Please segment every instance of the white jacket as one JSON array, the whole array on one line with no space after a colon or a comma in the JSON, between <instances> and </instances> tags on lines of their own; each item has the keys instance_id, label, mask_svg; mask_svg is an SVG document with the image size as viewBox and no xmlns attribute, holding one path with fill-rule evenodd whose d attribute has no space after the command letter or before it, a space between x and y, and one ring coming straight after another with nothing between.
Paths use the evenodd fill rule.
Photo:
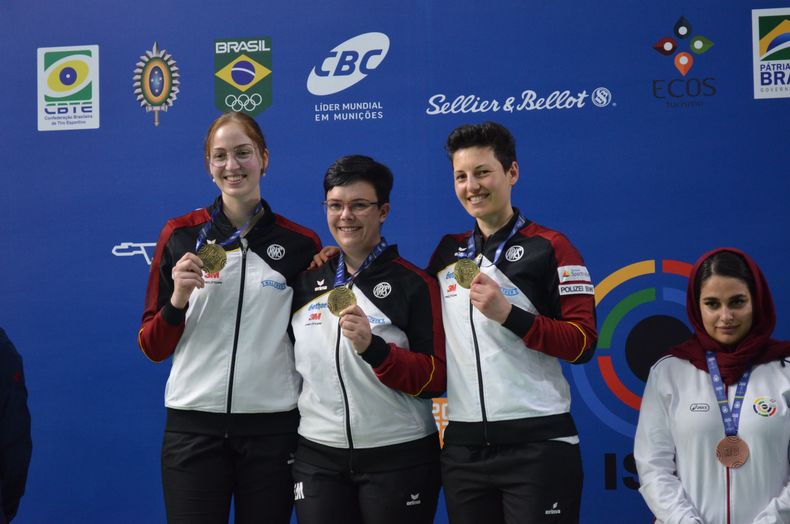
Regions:
<instances>
[{"instance_id":1,"label":"white jacket","mask_svg":"<svg viewBox=\"0 0 790 524\"><path fill-rule=\"evenodd\" d=\"M669 356L658 361L652 368L643 397L636 436L634 453L641 483L640 491L659 523L704 523L709 524L790 523L790 463L788 455L790 443L790 364L777 361L755 366L748 384L741 413L738 434L748 445L750 454L746 463L738 469L727 469L716 459L716 445L726 435L709 374L696 368L688 361ZM731 407L736 388L732 386L726 389Z\"/></svg>"}]
</instances>

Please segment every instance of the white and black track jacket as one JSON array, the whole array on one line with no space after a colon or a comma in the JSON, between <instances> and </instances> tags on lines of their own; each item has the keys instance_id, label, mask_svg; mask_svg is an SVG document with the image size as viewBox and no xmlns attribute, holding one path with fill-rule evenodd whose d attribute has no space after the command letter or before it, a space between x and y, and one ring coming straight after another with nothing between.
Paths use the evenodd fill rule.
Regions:
<instances>
[{"instance_id":1,"label":"white and black track jacket","mask_svg":"<svg viewBox=\"0 0 790 524\"><path fill-rule=\"evenodd\" d=\"M403 468L410 443L421 442L420 449L438 451L437 427L432 412L432 397L443 394L446 382L445 353L438 289L432 278L399 256L395 246L390 246L354 279L352 288L358 304L368 317L373 335L371 346L360 356L339 330L338 318L327 310L327 297L333 287L338 258L334 258L320 269L302 274L295 285L294 311L291 325L295 339L296 368L304 380L298 404L301 417L298 433L302 438L296 455L320 466L333 467L348 463L348 450L352 450L361 461L361 466L382 467L386 461ZM332 450L345 450L338 455Z\"/></svg>"},{"instance_id":2,"label":"white and black track jacket","mask_svg":"<svg viewBox=\"0 0 790 524\"><path fill-rule=\"evenodd\" d=\"M211 216L218 199L209 208L197 210L168 222L160 234L150 272L142 324L138 337L139 346L150 360L160 362L172 354L173 362L165 393L165 403L168 408L168 429L211 434L271 434L295 429L298 418L296 406L300 383L294 364L292 343L288 335L294 278L306 268L321 245L315 233L273 213L264 200L264 214L244 239L227 248L227 265L217 274L205 274L205 288L194 290L185 311L174 308L170 303L173 286L171 271L176 262L187 252L194 252L198 233ZM230 237L236 230L223 214L219 213L208 234L208 239L220 242Z\"/></svg>"},{"instance_id":3,"label":"white and black track jacket","mask_svg":"<svg viewBox=\"0 0 790 524\"><path fill-rule=\"evenodd\" d=\"M444 326L447 339L449 423L444 436L445 443L466 445L509 444L561 438L570 441L577 433L570 411L569 386L562 373L559 359L577 363L585 362L591 358L597 337L594 308L594 291L589 274L579 253L562 234L528 221L507 243L496 266L492 265L497 247L510 233L519 215L516 209L513 219L484 243L480 231L448 235L441 240L430 261L428 272L436 277L441 288ZM504 325L489 319L471 305L468 290L458 285L453 274L455 262L467 252L467 239L474 233L476 253L483 253L481 270L500 285L503 294L514 306Z\"/></svg>"}]
</instances>

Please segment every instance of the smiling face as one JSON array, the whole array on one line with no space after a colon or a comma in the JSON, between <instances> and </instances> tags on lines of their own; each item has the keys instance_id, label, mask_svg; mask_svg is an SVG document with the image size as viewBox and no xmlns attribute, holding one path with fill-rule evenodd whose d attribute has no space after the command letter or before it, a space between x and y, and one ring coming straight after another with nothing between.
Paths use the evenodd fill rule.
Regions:
<instances>
[{"instance_id":1,"label":"smiling face","mask_svg":"<svg viewBox=\"0 0 790 524\"><path fill-rule=\"evenodd\" d=\"M210 174L222 193L224 199L230 198L243 201L260 200L260 182L261 176L268 163L268 151L261 152L239 123L229 120L215 131L208 149ZM225 166L219 167L213 164L225 159Z\"/></svg>"},{"instance_id":2,"label":"smiling face","mask_svg":"<svg viewBox=\"0 0 790 524\"><path fill-rule=\"evenodd\" d=\"M747 284L741 279L717 275L712 275L701 284L699 303L703 325L709 336L718 342L726 346L735 346L749 333L753 322L752 297Z\"/></svg>"},{"instance_id":3,"label":"smiling face","mask_svg":"<svg viewBox=\"0 0 790 524\"><path fill-rule=\"evenodd\" d=\"M495 155L492 147L470 147L457 150L452 157L455 192L461 204L471 216L475 217L482 232L487 236L495 232L507 223L513 213L511 203L511 191L519 176L517 163L513 162L506 171Z\"/></svg>"},{"instance_id":4,"label":"smiling face","mask_svg":"<svg viewBox=\"0 0 790 524\"><path fill-rule=\"evenodd\" d=\"M361 208L370 203L376 203L378 199L374 186L366 181L360 181L345 185L332 187L326 194L327 208L327 222L330 232L339 246L348 257L356 262L361 262L381 240L380 231L388 213L389 207L388 203L367 206L364 210L359 209L355 211L353 208Z\"/></svg>"}]
</instances>

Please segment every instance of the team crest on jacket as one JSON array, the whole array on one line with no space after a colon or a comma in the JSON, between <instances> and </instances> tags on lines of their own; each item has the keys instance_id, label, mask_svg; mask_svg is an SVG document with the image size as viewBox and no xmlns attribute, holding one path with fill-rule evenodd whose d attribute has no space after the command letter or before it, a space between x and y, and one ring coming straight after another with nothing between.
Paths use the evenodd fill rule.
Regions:
<instances>
[{"instance_id":1,"label":"team crest on jacket","mask_svg":"<svg viewBox=\"0 0 790 524\"><path fill-rule=\"evenodd\" d=\"M321 279L323 280L317 280L316 282L316 286L313 291L321 291L326 290L329 288L328 287L325 283L325 279Z\"/></svg>"},{"instance_id":2,"label":"team crest on jacket","mask_svg":"<svg viewBox=\"0 0 790 524\"><path fill-rule=\"evenodd\" d=\"M373 288L373 293L376 298L382 299L387 297L391 293L392 289L391 285L387 282L382 282L378 284Z\"/></svg>"},{"instance_id":3,"label":"team crest on jacket","mask_svg":"<svg viewBox=\"0 0 790 524\"><path fill-rule=\"evenodd\" d=\"M776 400L771 398L765 397L759 397L755 399L753 406L754 411L759 415L765 417L770 417L774 415L777 411L777 404Z\"/></svg>"},{"instance_id":4,"label":"team crest on jacket","mask_svg":"<svg viewBox=\"0 0 790 524\"><path fill-rule=\"evenodd\" d=\"M285 248L278 244L271 244L267 249L266 254L273 260L278 260L282 259L285 254Z\"/></svg>"},{"instance_id":5,"label":"team crest on jacket","mask_svg":"<svg viewBox=\"0 0 790 524\"><path fill-rule=\"evenodd\" d=\"M524 247L516 245L518 246L513 246L508 249L505 255L506 260L510 262L514 262L519 260L523 257L524 253Z\"/></svg>"}]
</instances>

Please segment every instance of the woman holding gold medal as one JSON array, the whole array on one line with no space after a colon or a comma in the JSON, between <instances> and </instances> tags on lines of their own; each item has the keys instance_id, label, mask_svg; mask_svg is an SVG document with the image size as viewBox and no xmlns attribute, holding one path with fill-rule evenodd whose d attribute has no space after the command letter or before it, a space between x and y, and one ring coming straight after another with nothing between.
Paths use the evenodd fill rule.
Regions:
<instances>
[{"instance_id":1,"label":"woman holding gold medal","mask_svg":"<svg viewBox=\"0 0 790 524\"><path fill-rule=\"evenodd\" d=\"M451 524L522 524L538 522L578 523L583 475L578 435L570 410L570 389L562 373L560 360L581 364L591 358L596 338L593 286L581 255L563 234L528 220L511 202L512 189L520 178L514 137L505 127L495 122L458 126L447 138L446 149L452 165L455 194L474 222L472 231L442 237L426 270L442 284L443 318L447 341L448 379L448 419L441 459L444 492Z\"/></svg>"},{"instance_id":2,"label":"woman holding gold medal","mask_svg":"<svg viewBox=\"0 0 790 524\"><path fill-rule=\"evenodd\" d=\"M205 143L205 164L221 195L209 206L168 221L159 237L150 273L139 343L146 356L157 363L172 355L173 362L165 393L167 417L162 453L162 472L168 523L227 523L232 499L237 523L289 523L293 504L291 465L299 416L296 407L300 381L294 365L292 342L287 333L293 292L292 286L297 274L307 268L321 244L316 234L274 213L261 195L260 182L270 157L264 137L256 121L244 113L226 113L211 123Z\"/></svg>"},{"instance_id":3,"label":"woman holding gold medal","mask_svg":"<svg viewBox=\"0 0 790 524\"><path fill-rule=\"evenodd\" d=\"M294 467L294 493L296 512L300 524L342 523L347 524L432 524L440 485L438 432L432 413L432 397L441 395L445 387L444 341L438 288L434 280L398 255L397 247L386 244L380 230L388 215L392 175L388 168L368 157L357 155L340 158L329 168L324 179L327 225L341 252L319 269L301 274L295 286L292 328L295 339L296 368L304 381L298 404L300 413L299 440Z\"/></svg>"},{"instance_id":4,"label":"woman holding gold medal","mask_svg":"<svg viewBox=\"0 0 790 524\"><path fill-rule=\"evenodd\" d=\"M767 283L760 269L748 255L736 249L722 248L702 255L692 270L687 293L687 311L695 337L674 348L651 369L641 406L634 453L639 474L642 495L659 523L790 523L790 362L790 342L770 339L776 321L773 302Z\"/></svg>"}]
</instances>

